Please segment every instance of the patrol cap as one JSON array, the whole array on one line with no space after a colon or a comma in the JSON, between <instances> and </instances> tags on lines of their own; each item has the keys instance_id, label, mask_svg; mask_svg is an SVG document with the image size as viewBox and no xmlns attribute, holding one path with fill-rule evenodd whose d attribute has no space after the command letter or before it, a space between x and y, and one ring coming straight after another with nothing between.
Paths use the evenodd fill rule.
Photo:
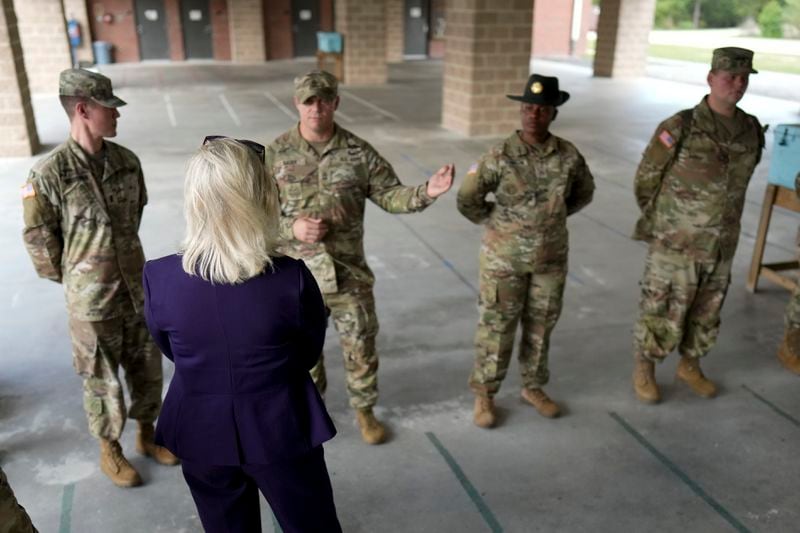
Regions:
<instances>
[{"instance_id":1,"label":"patrol cap","mask_svg":"<svg viewBox=\"0 0 800 533\"><path fill-rule=\"evenodd\" d=\"M749 73L754 74L759 73L752 66L752 62L754 51L737 47L724 47L715 49L713 53L711 65L711 70L722 70L737 74Z\"/></svg>"},{"instance_id":2,"label":"patrol cap","mask_svg":"<svg viewBox=\"0 0 800 533\"><path fill-rule=\"evenodd\" d=\"M544 105L559 106L566 102L570 97L569 93L560 90L558 78L532 74L527 81L522 96L510 95L506 95L509 99L526 103Z\"/></svg>"},{"instance_id":3,"label":"patrol cap","mask_svg":"<svg viewBox=\"0 0 800 533\"><path fill-rule=\"evenodd\" d=\"M295 96L299 102L303 103L311 97L316 96L326 100L331 100L337 97L338 93L338 79L329 72L319 70L315 70L294 79Z\"/></svg>"},{"instance_id":4,"label":"patrol cap","mask_svg":"<svg viewBox=\"0 0 800 533\"><path fill-rule=\"evenodd\" d=\"M111 80L104 75L83 69L74 68L64 70L60 73L59 86L59 96L75 96L88 98L105 107L114 108L126 105L126 102L115 96L112 90Z\"/></svg>"}]
</instances>

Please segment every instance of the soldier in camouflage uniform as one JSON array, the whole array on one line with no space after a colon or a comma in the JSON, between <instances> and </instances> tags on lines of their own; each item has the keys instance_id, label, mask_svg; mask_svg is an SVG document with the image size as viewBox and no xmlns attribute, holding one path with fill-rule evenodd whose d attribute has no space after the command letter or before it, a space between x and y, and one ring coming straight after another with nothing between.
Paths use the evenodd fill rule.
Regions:
<instances>
[{"instance_id":1,"label":"soldier in camouflage uniform","mask_svg":"<svg viewBox=\"0 0 800 533\"><path fill-rule=\"evenodd\" d=\"M635 177L635 197L642 212L633 238L649 242L649 249L641 286L640 314L634 330L634 389L639 399L647 403L658 403L660 395L654 375L654 362L660 362L677 347L681 355L676 375L702 397L715 397L717 387L703 375L698 362L714 345L720 326L720 313L730 280L731 265L738 241L747 185L760 158L764 144L763 130L757 119L736 107L747 88L749 75L756 72L752 67L753 51L738 48L721 48L713 51L711 70L706 78L711 91L696 107L673 115L658 126L644 153Z\"/></svg>"},{"instance_id":2,"label":"soldier in camouflage uniform","mask_svg":"<svg viewBox=\"0 0 800 533\"><path fill-rule=\"evenodd\" d=\"M529 78L522 96L507 96L513 100L520 101L521 129L494 147L470 168L458 192L457 204L460 212L471 221L486 225L480 255L479 321L475 337L476 357L469 384L475 394L474 423L488 429L496 424L496 414L493 398L506 374L512 352L517 322L522 322L522 340L519 352L519 361L523 384L522 398L534 406L541 415L552 418L559 415L560 409L542 389L549 379L548 354L550 335L560 315L567 268L568 244L567 217L589 204L593 197L594 180L582 156L573 144L550 133L549 128L557 113L557 107L566 102L570 94L559 90L558 78L534 75ZM494 203L486 198L488 194L494 195Z\"/></svg>"},{"instance_id":3,"label":"soldier in camouflage uniform","mask_svg":"<svg viewBox=\"0 0 800 533\"><path fill-rule=\"evenodd\" d=\"M790 371L796 374L800 374L800 283L795 288L785 313L785 325L786 329L784 338L778 350L778 357L782 364ZM798 172L795 181L795 192L800 199L800 172ZM798 231L796 246L800 247L800 231Z\"/></svg>"},{"instance_id":4,"label":"soldier in camouflage uniform","mask_svg":"<svg viewBox=\"0 0 800 533\"><path fill-rule=\"evenodd\" d=\"M160 410L162 386L161 356L150 339L142 317L143 294L141 280L144 258L138 231L147 196L139 160L132 152L103 138L116 136L118 108L126 103L113 95L110 80L102 75L79 69L69 69L61 72L59 91L61 102L70 120L70 138L35 165L22 189L24 217L24 242L39 276L63 284L68 312L75 370L83 379L83 402L90 433L100 441L102 470L118 486L141 485L141 478L124 456L118 441L128 415L139 422L136 449L163 464L177 464L177 459L167 450L153 443L153 424ZM122 386L118 374L120 364L124 370L131 398L130 411L126 413Z\"/></svg>"},{"instance_id":5,"label":"soldier in camouflage uniform","mask_svg":"<svg viewBox=\"0 0 800 533\"><path fill-rule=\"evenodd\" d=\"M304 260L318 282L340 337L347 377L347 389L365 442L376 444L385 441L385 429L371 411L377 400L377 378L378 358L374 347L378 329L373 293L374 276L365 260L363 245L363 221L366 198L390 213L420 212L451 187L454 169L452 165L444 166L424 184L416 187L403 186L389 163L378 154L372 146L334 122L334 113L339 103L337 78L324 71L315 71L296 79L294 102L300 116L299 124L276 139L267 149L266 164L278 183L281 206L281 236L285 240L280 252ZM323 394L327 385L322 356L310 374Z\"/></svg>"},{"instance_id":6,"label":"soldier in camouflage uniform","mask_svg":"<svg viewBox=\"0 0 800 533\"><path fill-rule=\"evenodd\" d=\"M3 470L0 467L0 533L37 533L36 529L33 525L29 516L23 507L18 503L13 491Z\"/></svg>"}]
</instances>

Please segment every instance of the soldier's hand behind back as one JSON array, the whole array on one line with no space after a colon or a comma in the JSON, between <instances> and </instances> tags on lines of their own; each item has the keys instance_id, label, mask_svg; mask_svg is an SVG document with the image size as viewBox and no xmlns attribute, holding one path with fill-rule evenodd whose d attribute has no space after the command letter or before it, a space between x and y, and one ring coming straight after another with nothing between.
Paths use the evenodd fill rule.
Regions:
<instances>
[{"instance_id":1,"label":"soldier's hand behind back","mask_svg":"<svg viewBox=\"0 0 800 533\"><path fill-rule=\"evenodd\" d=\"M455 170L455 164L449 164L442 167L433 175L429 179L427 183L427 193L431 198L435 198L445 193L451 188L453 181Z\"/></svg>"},{"instance_id":2,"label":"soldier's hand behind back","mask_svg":"<svg viewBox=\"0 0 800 533\"><path fill-rule=\"evenodd\" d=\"M321 241L327 232L328 226L322 219L314 218L300 217L295 220L292 227L293 233L296 239L302 242L309 243L315 243Z\"/></svg>"}]
</instances>

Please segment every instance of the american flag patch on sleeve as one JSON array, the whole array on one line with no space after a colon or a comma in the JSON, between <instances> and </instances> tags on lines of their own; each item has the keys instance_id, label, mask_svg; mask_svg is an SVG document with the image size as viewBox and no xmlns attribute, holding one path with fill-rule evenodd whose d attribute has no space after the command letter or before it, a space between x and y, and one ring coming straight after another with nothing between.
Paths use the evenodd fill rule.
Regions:
<instances>
[{"instance_id":1,"label":"american flag patch on sleeve","mask_svg":"<svg viewBox=\"0 0 800 533\"><path fill-rule=\"evenodd\" d=\"M36 196L36 192L31 183L27 183L21 187L21 195L22 199L32 198Z\"/></svg>"},{"instance_id":2,"label":"american flag patch on sleeve","mask_svg":"<svg viewBox=\"0 0 800 533\"><path fill-rule=\"evenodd\" d=\"M670 132L665 129L657 136L659 140L666 148L671 149L675 145L675 141Z\"/></svg>"}]
</instances>

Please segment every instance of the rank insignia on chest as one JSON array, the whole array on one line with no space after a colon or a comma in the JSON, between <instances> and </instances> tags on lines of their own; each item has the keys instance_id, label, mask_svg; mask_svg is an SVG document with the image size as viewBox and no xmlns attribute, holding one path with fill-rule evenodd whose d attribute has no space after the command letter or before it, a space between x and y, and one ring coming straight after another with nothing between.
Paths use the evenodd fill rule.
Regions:
<instances>
[{"instance_id":1,"label":"rank insignia on chest","mask_svg":"<svg viewBox=\"0 0 800 533\"><path fill-rule=\"evenodd\" d=\"M32 198L36 196L36 192L31 183L27 183L21 187L21 195L22 199Z\"/></svg>"},{"instance_id":2,"label":"rank insignia on chest","mask_svg":"<svg viewBox=\"0 0 800 533\"><path fill-rule=\"evenodd\" d=\"M675 145L675 141L670 132L666 130L662 130L658 137L659 140L666 148L671 149Z\"/></svg>"}]
</instances>

